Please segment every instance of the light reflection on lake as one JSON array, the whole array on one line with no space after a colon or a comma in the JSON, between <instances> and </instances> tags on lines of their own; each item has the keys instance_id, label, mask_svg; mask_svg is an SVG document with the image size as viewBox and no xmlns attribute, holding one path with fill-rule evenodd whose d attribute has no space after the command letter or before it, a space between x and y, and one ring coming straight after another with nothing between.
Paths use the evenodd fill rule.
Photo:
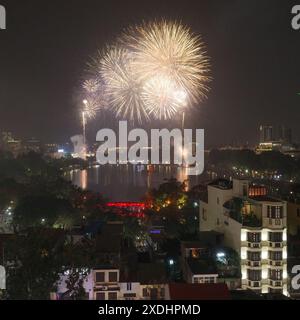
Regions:
<instances>
[{"instance_id":1,"label":"light reflection on lake","mask_svg":"<svg viewBox=\"0 0 300 320\"><path fill-rule=\"evenodd\" d=\"M175 178L181 182L185 181L188 187L189 188L200 183L203 178L202 176L187 176L187 168L177 166L165 165L156 165L149 167L142 165L130 165L95 165L85 170L72 170L65 176L69 179L76 185L84 189L87 189L102 193L106 197L113 201L137 201L141 199L147 190L155 187L164 182L165 179Z\"/></svg>"}]
</instances>

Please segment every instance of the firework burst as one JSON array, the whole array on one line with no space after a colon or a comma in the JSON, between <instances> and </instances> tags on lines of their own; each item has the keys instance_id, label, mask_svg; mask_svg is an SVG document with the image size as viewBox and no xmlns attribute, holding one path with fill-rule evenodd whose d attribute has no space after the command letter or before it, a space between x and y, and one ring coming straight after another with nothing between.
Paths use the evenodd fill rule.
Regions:
<instances>
[{"instance_id":1,"label":"firework burst","mask_svg":"<svg viewBox=\"0 0 300 320\"><path fill-rule=\"evenodd\" d=\"M98 80L96 79L87 79L89 80L85 80L82 86L85 91L90 94L94 94L98 92L100 88L100 84Z\"/></svg>"},{"instance_id":2,"label":"firework burst","mask_svg":"<svg viewBox=\"0 0 300 320\"><path fill-rule=\"evenodd\" d=\"M104 86L101 83L101 82L96 79L88 79L82 84L84 100L83 99L84 107L82 111L85 112L87 118L95 118L98 112L102 109L106 108L107 104L106 98L104 90Z\"/></svg>"},{"instance_id":3,"label":"firework burst","mask_svg":"<svg viewBox=\"0 0 300 320\"><path fill-rule=\"evenodd\" d=\"M140 122L151 117L158 119L170 119L178 112L201 101L208 91L209 73L209 61L206 55L203 42L199 36L193 34L188 27L176 22L163 21L147 23L130 28L122 34L114 46L108 47L95 58L90 66L96 80L87 80L84 84L84 88L88 94L87 98L88 104L92 110L90 114L93 116L95 108L99 108L99 99L105 101L108 108L118 117Z\"/></svg>"},{"instance_id":4,"label":"firework burst","mask_svg":"<svg viewBox=\"0 0 300 320\"><path fill-rule=\"evenodd\" d=\"M148 114L153 117L157 119L168 119L173 117L177 112L177 111L186 106L186 94L183 88L178 87L170 78L162 76L156 76L146 81L142 91L142 97Z\"/></svg>"},{"instance_id":5,"label":"firework burst","mask_svg":"<svg viewBox=\"0 0 300 320\"><path fill-rule=\"evenodd\" d=\"M209 71L209 61L206 55L203 42L200 37L193 34L188 27L176 22L168 22L163 20L159 22L144 23L143 25L134 27L125 32L122 38L122 42L128 46L129 50L133 51L135 55L134 64L135 71L141 79L150 79L156 76L168 78L175 83L175 86L181 88L187 94L187 98L190 103L196 103L205 98L208 91L208 85L209 79L208 75Z\"/></svg>"},{"instance_id":6,"label":"firework burst","mask_svg":"<svg viewBox=\"0 0 300 320\"><path fill-rule=\"evenodd\" d=\"M100 61L98 67L102 78L105 84L105 91L110 107L118 117L126 118L127 117L133 121L138 120L140 123L144 118L148 120L148 116L141 96L141 91L143 83L137 77L134 69L133 68L133 56L131 52L123 48L113 47L108 49L106 53Z\"/></svg>"}]
</instances>

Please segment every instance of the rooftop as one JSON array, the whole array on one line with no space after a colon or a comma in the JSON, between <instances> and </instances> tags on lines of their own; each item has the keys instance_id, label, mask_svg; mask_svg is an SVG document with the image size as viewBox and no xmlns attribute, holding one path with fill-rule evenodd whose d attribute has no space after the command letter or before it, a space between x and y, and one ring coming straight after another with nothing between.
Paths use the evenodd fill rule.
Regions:
<instances>
[{"instance_id":1,"label":"rooftop","mask_svg":"<svg viewBox=\"0 0 300 320\"><path fill-rule=\"evenodd\" d=\"M210 186L211 186L224 190L228 190L232 189L232 182L226 179L220 179L222 178L218 179L217 179L208 184Z\"/></svg>"},{"instance_id":2,"label":"rooftop","mask_svg":"<svg viewBox=\"0 0 300 320\"><path fill-rule=\"evenodd\" d=\"M283 201L267 196L251 196L253 197L249 197L249 199L260 202L281 202Z\"/></svg>"}]
</instances>

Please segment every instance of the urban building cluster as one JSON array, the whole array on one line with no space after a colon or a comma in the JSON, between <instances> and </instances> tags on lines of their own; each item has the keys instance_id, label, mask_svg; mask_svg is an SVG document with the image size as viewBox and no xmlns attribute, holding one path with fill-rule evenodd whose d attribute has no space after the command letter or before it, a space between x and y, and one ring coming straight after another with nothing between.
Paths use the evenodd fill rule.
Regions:
<instances>
[{"instance_id":1,"label":"urban building cluster","mask_svg":"<svg viewBox=\"0 0 300 320\"><path fill-rule=\"evenodd\" d=\"M292 137L292 130L283 125L277 127L270 125L261 125L259 129L259 144L256 150L259 153L266 151L279 151L285 154L289 155L293 157L300 157L300 152L299 147L293 142Z\"/></svg>"},{"instance_id":2,"label":"urban building cluster","mask_svg":"<svg viewBox=\"0 0 300 320\"><path fill-rule=\"evenodd\" d=\"M125 300L230 299L273 299L300 298L300 290L292 285L293 267L300 264L300 190L293 191L293 197L288 198L277 192L276 196L271 192L270 186L250 177L236 177L207 180L174 196L174 190L169 194L166 187L165 194L149 201L133 202L107 202L104 209L114 216L100 223L96 221L78 226L72 225L65 229L69 242L75 244L89 244L95 248L93 255L101 262L91 266L74 266L60 275L55 287L49 294L51 300L66 300L73 299L74 290L70 290L70 274L75 271L84 291L80 297L89 300ZM66 153L55 144L43 145L36 139L21 141L17 140L8 132L2 132L1 149L9 151L15 155L32 151L56 158L63 157ZM4 244L15 232L13 227L14 201L0 213L0 254L0 264L4 265ZM272 126L261 126L259 152L271 151L263 147L271 143L274 150L275 143ZM292 156L287 147L292 146L291 131L280 127L278 139L278 151L285 152ZM166 221L175 219L175 226L187 225L188 212L191 212L193 230L185 234L179 232L176 236ZM128 217L138 223L129 231L123 217ZM0 282L0 289L5 289L5 281ZM60 227L53 230L60 236ZM170 206L172 212L162 211Z\"/></svg>"},{"instance_id":3,"label":"urban building cluster","mask_svg":"<svg viewBox=\"0 0 300 320\"><path fill-rule=\"evenodd\" d=\"M71 145L67 144L63 146L57 143L44 143L37 139L33 137L28 139L20 139L16 138L12 132L8 131L2 131L0 134L0 149L6 151L10 152L14 157L16 157L21 154L30 152L31 151L38 153L42 153L48 156L55 158L60 158L66 155L70 146Z\"/></svg>"}]
</instances>

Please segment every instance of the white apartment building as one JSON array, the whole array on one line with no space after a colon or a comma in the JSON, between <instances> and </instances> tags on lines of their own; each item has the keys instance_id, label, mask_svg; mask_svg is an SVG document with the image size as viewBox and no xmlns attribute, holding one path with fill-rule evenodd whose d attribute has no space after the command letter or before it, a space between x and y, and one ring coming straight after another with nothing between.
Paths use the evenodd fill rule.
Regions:
<instances>
[{"instance_id":1,"label":"white apartment building","mask_svg":"<svg viewBox=\"0 0 300 320\"><path fill-rule=\"evenodd\" d=\"M260 293L282 293L288 296L287 285L287 206L286 202L268 197L265 188L257 186L250 186L249 181L245 180L233 180L233 182L220 179L208 185L207 192L207 199L200 200L200 231L208 231L212 230L220 232L224 234L224 245L228 246L240 253L241 259L242 287L244 289L248 288Z\"/></svg>"},{"instance_id":2,"label":"white apartment building","mask_svg":"<svg viewBox=\"0 0 300 320\"><path fill-rule=\"evenodd\" d=\"M83 285L86 295L86 300L161 300L165 298L165 292L166 284L157 284L151 283L147 284L139 282L124 282L120 280L120 270L116 268L106 267L103 267L91 270L89 274L85 278ZM57 287L57 292L51 294L51 299L55 300L64 299L69 299L70 297L64 294L68 291L66 284L66 280L68 279L68 274L62 275Z\"/></svg>"}]
</instances>

